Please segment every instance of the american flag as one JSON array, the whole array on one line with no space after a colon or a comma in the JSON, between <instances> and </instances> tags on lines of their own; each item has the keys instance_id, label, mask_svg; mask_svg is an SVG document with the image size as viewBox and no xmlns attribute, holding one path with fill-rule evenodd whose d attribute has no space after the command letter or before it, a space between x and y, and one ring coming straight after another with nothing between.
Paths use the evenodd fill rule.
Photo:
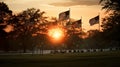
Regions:
<instances>
[{"instance_id":1,"label":"american flag","mask_svg":"<svg viewBox=\"0 0 120 67\"><path fill-rule=\"evenodd\" d=\"M99 23L99 15L95 17L90 19L89 22L91 26L95 24Z\"/></svg>"},{"instance_id":2,"label":"american flag","mask_svg":"<svg viewBox=\"0 0 120 67\"><path fill-rule=\"evenodd\" d=\"M59 14L59 20L61 20L61 21L69 19L70 11L69 9L68 11L62 12Z\"/></svg>"}]
</instances>

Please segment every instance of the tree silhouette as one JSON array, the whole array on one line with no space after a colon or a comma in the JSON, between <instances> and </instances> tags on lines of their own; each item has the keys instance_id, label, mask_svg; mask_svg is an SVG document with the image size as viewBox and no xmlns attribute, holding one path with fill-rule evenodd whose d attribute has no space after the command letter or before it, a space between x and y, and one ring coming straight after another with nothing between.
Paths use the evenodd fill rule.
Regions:
<instances>
[{"instance_id":1,"label":"tree silhouette","mask_svg":"<svg viewBox=\"0 0 120 67\"><path fill-rule=\"evenodd\" d=\"M12 15L12 11L10 10L9 9L7 5L3 2L0 2L0 23L7 23L8 18Z\"/></svg>"},{"instance_id":2,"label":"tree silhouette","mask_svg":"<svg viewBox=\"0 0 120 67\"><path fill-rule=\"evenodd\" d=\"M120 25L120 19L119 21L120 15L120 0L102 0L99 2L103 5L102 9L106 9L107 13L109 10L110 13L109 16L103 19L103 26L102 24L103 30L110 30L115 28L118 29ZM110 11L111 11L112 12L110 12Z\"/></svg>"},{"instance_id":3,"label":"tree silhouette","mask_svg":"<svg viewBox=\"0 0 120 67\"><path fill-rule=\"evenodd\" d=\"M111 11L111 10L115 12L119 12L120 10L120 0L100 0L100 4L103 6L102 9L106 9L107 11Z\"/></svg>"},{"instance_id":4,"label":"tree silhouette","mask_svg":"<svg viewBox=\"0 0 120 67\"><path fill-rule=\"evenodd\" d=\"M7 3L1 2L0 3L0 41L1 45L0 45L3 50L8 51L9 49L9 47L7 43L7 39L8 33L3 30L5 28L6 28L7 25L9 20L12 15L12 11L10 10L6 4Z\"/></svg>"},{"instance_id":5,"label":"tree silhouette","mask_svg":"<svg viewBox=\"0 0 120 67\"><path fill-rule=\"evenodd\" d=\"M33 48L33 39L34 37L32 35L39 31L39 26L42 21L45 21L43 19L44 17L43 16L44 12L41 12L39 9L32 8L28 9L22 12L15 16L15 14L11 20L11 23L13 23L14 29L14 37L16 35L18 39L19 39L21 44L21 48L23 48L23 51L26 52L26 49L31 48Z\"/></svg>"},{"instance_id":6,"label":"tree silhouette","mask_svg":"<svg viewBox=\"0 0 120 67\"><path fill-rule=\"evenodd\" d=\"M101 3L103 7L101 8L103 9L107 10L106 11L107 14L109 11L109 16L108 16L104 18L103 19L103 23L102 21L103 24L102 25L105 37L106 38L110 40L111 41L115 41L120 43L119 39L120 41L120 31L119 33L120 29L119 31L120 25L120 19L119 21L120 15L120 0L101 0L100 3L100 5Z\"/></svg>"}]
</instances>

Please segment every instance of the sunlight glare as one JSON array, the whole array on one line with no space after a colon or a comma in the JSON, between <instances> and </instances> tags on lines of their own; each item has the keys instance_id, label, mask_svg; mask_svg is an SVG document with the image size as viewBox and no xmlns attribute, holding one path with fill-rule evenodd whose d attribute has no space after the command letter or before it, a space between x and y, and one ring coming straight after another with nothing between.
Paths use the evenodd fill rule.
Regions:
<instances>
[{"instance_id":1,"label":"sunlight glare","mask_svg":"<svg viewBox=\"0 0 120 67\"><path fill-rule=\"evenodd\" d=\"M51 28L53 29L49 29L48 34L51 38L55 40L59 40L63 38L64 36L64 31L62 29L58 28Z\"/></svg>"}]
</instances>

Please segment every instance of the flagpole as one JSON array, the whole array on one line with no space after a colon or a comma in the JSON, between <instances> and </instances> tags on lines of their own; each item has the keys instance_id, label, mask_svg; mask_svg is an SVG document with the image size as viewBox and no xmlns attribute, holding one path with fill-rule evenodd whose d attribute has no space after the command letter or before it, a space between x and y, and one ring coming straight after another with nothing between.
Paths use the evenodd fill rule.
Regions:
<instances>
[{"instance_id":1,"label":"flagpole","mask_svg":"<svg viewBox=\"0 0 120 67\"><path fill-rule=\"evenodd\" d=\"M100 12L98 12L99 18L99 32L100 30Z\"/></svg>"},{"instance_id":2,"label":"flagpole","mask_svg":"<svg viewBox=\"0 0 120 67\"><path fill-rule=\"evenodd\" d=\"M81 17L81 32L82 30L82 15Z\"/></svg>"},{"instance_id":3,"label":"flagpole","mask_svg":"<svg viewBox=\"0 0 120 67\"><path fill-rule=\"evenodd\" d=\"M71 14L70 9L69 7L69 21L71 24L70 14L71 16L70 12Z\"/></svg>"}]
</instances>

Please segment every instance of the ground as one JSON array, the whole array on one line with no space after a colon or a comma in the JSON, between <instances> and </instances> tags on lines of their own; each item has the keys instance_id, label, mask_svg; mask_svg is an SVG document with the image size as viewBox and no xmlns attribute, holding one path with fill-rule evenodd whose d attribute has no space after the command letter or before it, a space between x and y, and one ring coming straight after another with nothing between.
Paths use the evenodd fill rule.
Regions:
<instances>
[{"instance_id":1,"label":"ground","mask_svg":"<svg viewBox=\"0 0 120 67\"><path fill-rule=\"evenodd\" d=\"M120 51L114 51L110 52L102 52L86 53L78 53L62 54L53 54L41 55L35 54L37 55L22 55L24 54L18 55L0 55L0 67L120 67Z\"/></svg>"}]
</instances>

